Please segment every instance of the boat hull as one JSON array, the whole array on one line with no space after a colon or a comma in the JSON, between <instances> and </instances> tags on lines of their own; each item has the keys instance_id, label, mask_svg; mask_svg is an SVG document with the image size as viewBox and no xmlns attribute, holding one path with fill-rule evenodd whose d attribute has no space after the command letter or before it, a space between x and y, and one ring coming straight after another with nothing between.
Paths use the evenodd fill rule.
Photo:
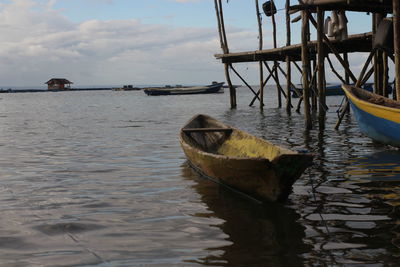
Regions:
<instances>
[{"instance_id":1,"label":"boat hull","mask_svg":"<svg viewBox=\"0 0 400 267\"><path fill-rule=\"evenodd\" d=\"M292 186L305 170L312 162L312 155L303 153L296 152L274 146L262 139L257 138L232 127L233 131L225 143L219 147L215 153L204 151L188 143L188 138L181 130L180 141L183 150L191 166L204 175L220 183L227 185L260 201L285 201L288 197L292 190ZM256 150L263 147L262 155L273 154L281 154L271 160L260 155ZM253 157L248 156L255 153Z\"/></svg>"},{"instance_id":2,"label":"boat hull","mask_svg":"<svg viewBox=\"0 0 400 267\"><path fill-rule=\"evenodd\" d=\"M400 147L400 108L388 107L372 103L359 98L353 93L351 87L347 86L342 86L349 100L360 130L363 134L376 141L385 144ZM385 100L383 97L370 93L370 96L378 99Z\"/></svg>"},{"instance_id":3,"label":"boat hull","mask_svg":"<svg viewBox=\"0 0 400 267\"><path fill-rule=\"evenodd\" d=\"M208 94L219 93L223 92L223 88L222 87L224 83L219 83L215 84L211 84L213 85L195 87L179 88L171 88L149 89L145 89L144 92L148 95L152 96L165 95L182 95L203 94Z\"/></svg>"},{"instance_id":4,"label":"boat hull","mask_svg":"<svg viewBox=\"0 0 400 267\"><path fill-rule=\"evenodd\" d=\"M326 86L325 91L325 96L336 96L345 95L345 94L341 87L341 84L336 84L338 85L332 85ZM293 98L297 98L301 97L303 88L296 88L296 90L292 88L291 89ZM362 88L368 91L371 92L373 91L373 85L371 84L365 84ZM388 92L391 92L391 88L389 85L388 91L389 89L390 91Z\"/></svg>"}]
</instances>

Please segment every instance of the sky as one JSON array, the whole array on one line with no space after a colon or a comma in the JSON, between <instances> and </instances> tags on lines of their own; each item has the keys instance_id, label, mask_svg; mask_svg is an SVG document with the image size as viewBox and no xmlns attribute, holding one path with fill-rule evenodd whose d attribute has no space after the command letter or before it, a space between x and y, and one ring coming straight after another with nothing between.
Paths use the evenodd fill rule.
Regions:
<instances>
[{"instance_id":1,"label":"sky","mask_svg":"<svg viewBox=\"0 0 400 267\"><path fill-rule=\"evenodd\" d=\"M223 66L213 55L221 52L215 15L214 1L210 0L0 0L0 87L13 87L26 86L39 87L52 77L69 79L76 86L109 85L116 86L128 84L140 85L191 84L207 84L213 81L225 81ZM257 20L255 14L254 0L223 0L226 27L231 51L252 51L258 48ZM371 18L363 14L351 15L352 28L348 32L360 33L369 30ZM278 44L281 46L285 44L284 0L278 0L277 4ZM244 63L237 67L250 83L258 83L257 63ZM272 30L270 18L263 16L264 38L265 48L272 47ZM363 64L364 54L351 58L357 69ZM299 40L300 36L298 27L300 23L293 25L293 40ZM239 82L237 78L233 77L234 82Z\"/></svg>"}]
</instances>

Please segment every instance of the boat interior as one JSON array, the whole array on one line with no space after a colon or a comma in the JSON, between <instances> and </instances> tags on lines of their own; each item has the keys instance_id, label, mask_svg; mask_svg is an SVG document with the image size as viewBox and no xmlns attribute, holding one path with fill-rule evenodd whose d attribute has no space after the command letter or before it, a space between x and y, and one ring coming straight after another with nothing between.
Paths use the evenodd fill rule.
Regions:
<instances>
[{"instance_id":1,"label":"boat interior","mask_svg":"<svg viewBox=\"0 0 400 267\"><path fill-rule=\"evenodd\" d=\"M400 108L400 102L375 94L369 92L360 88L359 88L352 86L345 85L345 87L349 90L358 98L365 101L378 105L394 108Z\"/></svg>"},{"instance_id":2,"label":"boat interior","mask_svg":"<svg viewBox=\"0 0 400 267\"><path fill-rule=\"evenodd\" d=\"M218 122L214 120L210 120L206 117L202 115L199 115L188 123L182 130L182 137L186 142L195 147L205 152L212 153L217 153L219 147L223 144L225 140L229 138L233 130Z\"/></svg>"},{"instance_id":3,"label":"boat interior","mask_svg":"<svg viewBox=\"0 0 400 267\"><path fill-rule=\"evenodd\" d=\"M274 145L262 139L258 138L239 130L231 128L205 115L198 115L185 126L182 130L182 138L190 145L205 152L232 157L243 158L264 158L271 161L283 154L296 154L296 152Z\"/></svg>"}]
</instances>

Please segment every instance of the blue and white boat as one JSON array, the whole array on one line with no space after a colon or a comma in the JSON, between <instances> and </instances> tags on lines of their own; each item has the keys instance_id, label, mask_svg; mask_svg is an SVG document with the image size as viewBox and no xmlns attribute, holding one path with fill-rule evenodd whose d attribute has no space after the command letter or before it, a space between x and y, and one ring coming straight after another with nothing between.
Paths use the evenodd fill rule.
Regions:
<instances>
[{"instance_id":1,"label":"blue and white boat","mask_svg":"<svg viewBox=\"0 0 400 267\"><path fill-rule=\"evenodd\" d=\"M348 98L361 132L370 138L381 143L391 145L396 147L400 147L400 101L396 101L367 91L350 85L342 85L342 88Z\"/></svg>"}]
</instances>

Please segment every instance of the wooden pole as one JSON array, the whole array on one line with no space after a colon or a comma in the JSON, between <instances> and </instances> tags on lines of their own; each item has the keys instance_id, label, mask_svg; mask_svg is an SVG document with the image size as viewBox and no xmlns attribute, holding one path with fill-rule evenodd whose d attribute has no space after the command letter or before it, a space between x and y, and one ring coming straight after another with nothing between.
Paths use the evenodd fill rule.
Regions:
<instances>
[{"instance_id":1,"label":"wooden pole","mask_svg":"<svg viewBox=\"0 0 400 267\"><path fill-rule=\"evenodd\" d=\"M220 0L214 0L215 6L218 24L219 33L221 46L224 53L224 54L228 54L229 52L224 22L222 3L222 1ZM229 72L230 64L226 63L224 65L224 70L226 78L230 93L230 100L231 108L235 108L237 107L236 96L236 90L231 81Z\"/></svg>"},{"instance_id":2,"label":"wooden pole","mask_svg":"<svg viewBox=\"0 0 400 267\"><path fill-rule=\"evenodd\" d=\"M383 77L382 90L383 96L388 97L389 93L388 91L389 81L389 76L388 61L388 57L386 52L383 52L382 56L383 58Z\"/></svg>"},{"instance_id":3,"label":"wooden pole","mask_svg":"<svg viewBox=\"0 0 400 267\"><path fill-rule=\"evenodd\" d=\"M297 95L301 95L301 93L298 89L297 91L296 85L294 85L290 80L290 85L295 92L296 90ZM283 75L287 80L288 78L288 76L280 66L278 64L278 69ZM290 90L289 95L291 92Z\"/></svg>"},{"instance_id":4,"label":"wooden pole","mask_svg":"<svg viewBox=\"0 0 400 267\"><path fill-rule=\"evenodd\" d=\"M279 78L277 76L278 69L277 66L279 65L274 65L272 69L271 69L267 63L267 62L264 61L264 64L265 66L272 76L272 77L275 81L278 89L282 95L286 98L287 96L285 92L281 86L279 80Z\"/></svg>"},{"instance_id":5,"label":"wooden pole","mask_svg":"<svg viewBox=\"0 0 400 267\"><path fill-rule=\"evenodd\" d=\"M394 43L395 65L395 71L396 83L395 88L397 99L398 100L400 100L400 4L398 0L393 0L393 17L394 39Z\"/></svg>"},{"instance_id":6,"label":"wooden pole","mask_svg":"<svg viewBox=\"0 0 400 267\"><path fill-rule=\"evenodd\" d=\"M289 111L290 113L292 104L291 103L291 83L292 85L291 78L291 63L289 55L287 55L286 58L286 96L287 94L286 103L286 109L288 113ZM290 16L289 12L290 6L290 0L286 0L286 6L285 4L286 14L286 35L287 33L286 40L286 46L290 46L291 44L291 37Z\"/></svg>"},{"instance_id":7,"label":"wooden pole","mask_svg":"<svg viewBox=\"0 0 400 267\"><path fill-rule=\"evenodd\" d=\"M347 65L348 64L349 66L349 60L348 53L344 53L343 56L343 58ZM350 77L348 73L346 71L345 74L345 82L346 84L350 84Z\"/></svg>"},{"instance_id":8,"label":"wooden pole","mask_svg":"<svg viewBox=\"0 0 400 267\"><path fill-rule=\"evenodd\" d=\"M236 70L235 67L234 69L232 65L231 68L234 72L245 85L252 91L255 96L255 98L259 99L258 95L259 94L254 91L254 90L243 78Z\"/></svg>"},{"instance_id":9,"label":"wooden pole","mask_svg":"<svg viewBox=\"0 0 400 267\"><path fill-rule=\"evenodd\" d=\"M318 98L318 91L317 93L318 88L317 84L317 80L315 77L317 72L318 72L317 62L314 58L311 62L312 64L312 70L309 71L312 71L314 73L313 76L310 77L312 82L310 84L310 88L312 88L310 91L312 98L312 109L313 111L317 111L318 107L318 101L317 96Z\"/></svg>"},{"instance_id":10,"label":"wooden pole","mask_svg":"<svg viewBox=\"0 0 400 267\"><path fill-rule=\"evenodd\" d=\"M280 87L279 77L277 68L275 68L275 73L277 89L278 101L278 107L281 108L282 106L282 99ZM272 18L273 30L273 41L274 49L277 48L277 39L276 24L275 15L273 12L271 18ZM274 3L272 0L271 3L271 11L273 8ZM279 63L276 61L274 61L274 65L276 65Z\"/></svg>"},{"instance_id":11,"label":"wooden pole","mask_svg":"<svg viewBox=\"0 0 400 267\"><path fill-rule=\"evenodd\" d=\"M326 104L325 69L325 54L323 41L324 29L323 24L324 26L324 17L325 15L323 10L319 7L317 7L317 63L318 73L317 82L319 97L319 122L320 128L324 127L325 118L326 114L325 110Z\"/></svg>"},{"instance_id":12,"label":"wooden pole","mask_svg":"<svg viewBox=\"0 0 400 267\"><path fill-rule=\"evenodd\" d=\"M309 75L309 62L308 39L309 17L309 11L301 11L302 17L301 41L302 50L301 53L302 60L302 64L303 96L304 105L305 119L305 126L307 130L312 129L312 123L310 111L309 94L310 96L309 87L309 83L308 79Z\"/></svg>"},{"instance_id":13,"label":"wooden pole","mask_svg":"<svg viewBox=\"0 0 400 267\"><path fill-rule=\"evenodd\" d=\"M249 105L250 106L252 106L257 98L258 98L260 101L259 96L261 92L260 88L256 94L256 96L254 97ZM267 83L272 76L272 74L269 74L269 75L265 80L262 87L263 89Z\"/></svg>"},{"instance_id":14,"label":"wooden pole","mask_svg":"<svg viewBox=\"0 0 400 267\"><path fill-rule=\"evenodd\" d=\"M218 27L218 31L220 40L220 45L223 52L223 53L227 52L225 50L224 38L223 40L222 31L221 19L220 17L218 1L216 0L214 0L216 15Z\"/></svg>"},{"instance_id":15,"label":"wooden pole","mask_svg":"<svg viewBox=\"0 0 400 267\"><path fill-rule=\"evenodd\" d=\"M331 70L342 83L347 84L349 83L342 77L340 75L335 69L331 60L329 56L329 54L326 58L328 62L328 63L330 66Z\"/></svg>"},{"instance_id":16,"label":"wooden pole","mask_svg":"<svg viewBox=\"0 0 400 267\"><path fill-rule=\"evenodd\" d=\"M360 73L359 77L356 83L355 82L355 87L359 87L361 86L363 81L365 81L364 77L369 64L370 64L374 56L375 52L374 48L370 53L369 57L367 59L366 63L365 63L363 68ZM339 118L335 126L336 131L339 127L343 119L349 108L349 102L346 98L346 101L343 107L342 111L339 116Z\"/></svg>"},{"instance_id":17,"label":"wooden pole","mask_svg":"<svg viewBox=\"0 0 400 267\"><path fill-rule=\"evenodd\" d=\"M349 74L345 71L345 84L350 84L350 78ZM349 62L348 53L344 53L343 56L343 58L347 65L349 65ZM350 113L350 104L349 106L348 101L346 98L346 109L343 111L346 113Z\"/></svg>"},{"instance_id":18,"label":"wooden pole","mask_svg":"<svg viewBox=\"0 0 400 267\"><path fill-rule=\"evenodd\" d=\"M383 95L383 77L384 73L383 60L383 51L379 50L377 50L375 55L374 58L374 91L376 94ZM375 36L378 27L380 23L383 19L384 15L380 13L374 13L373 17L373 21L374 25L373 24L373 29L375 29L375 34L373 30L373 38L375 38Z\"/></svg>"},{"instance_id":19,"label":"wooden pole","mask_svg":"<svg viewBox=\"0 0 400 267\"><path fill-rule=\"evenodd\" d=\"M222 4L222 0L218 0L219 8L219 15L220 19L221 27L222 36L224 45L224 53L227 54L229 53L229 51L227 39L225 27L224 20L223 9Z\"/></svg>"},{"instance_id":20,"label":"wooden pole","mask_svg":"<svg viewBox=\"0 0 400 267\"><path fill-rule=\"evenodd\" d=\"M377 93L378 85L378 69L377 58L378 54L374 55L374 61L373 59L374 65L373 63L374 71L374 81L373 92L376 93ZM377 25L377 13L372 13L372 41L374 44L375 37L376 39Z\"/></svg>"},{"instance_id":21,"label":"wooden pole","mask_svg":"<svg viewBox=\"0 0 400 267\"><path fill-rule=\"evenodd\" d=\"M326 35L323 35L324 42L336 57L337 59L341 64L346 72L350 76L351 80L355 83L357 80L357 79L350 69L348 63L346 63L340 55L337 49L332 45L330 41ZM309 15L309 19L316 29L317 27L318 29L317 23L313 17ZM310 13L309 11L306 12Z\"/></svg>"},{"instance_id":22,"label":"wooden pole","mask_svg":"<svg viewBox=\"0 0 400 267\"><path fill-rule=\"evenodd\" d=\"M263 66L263 62L261 61L259 61L259 71L260 91L260 108L263 109L264 103L264 87ZM263 46L263 37L262 26L261 17L258 0L255 0L257 17L258 26L259 34L259 50L262 50Z\"/></svg>"}]
</instances>

